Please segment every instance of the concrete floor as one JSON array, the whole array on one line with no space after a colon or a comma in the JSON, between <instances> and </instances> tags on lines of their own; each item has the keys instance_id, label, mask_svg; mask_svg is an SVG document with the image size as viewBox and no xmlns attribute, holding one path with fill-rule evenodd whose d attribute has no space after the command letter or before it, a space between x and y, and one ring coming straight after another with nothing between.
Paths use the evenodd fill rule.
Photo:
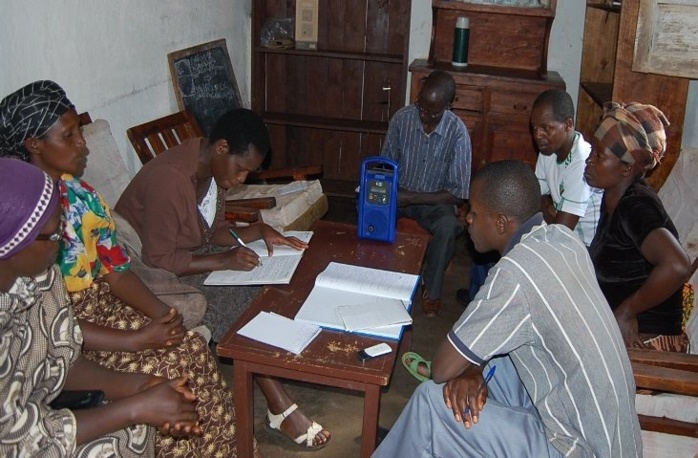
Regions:
<instances>
[{"instance_id":1,"label":"concrete floor","mask_svg":"<svg viewBox=\"0 0 698 458\"><path fill-rule=\"evenodd\" d=\"M269 432L264 426L264 418L266 411L266 402L258 388L255 394L255 435L265 458L290 458L294 457L333 458L358 457L360 452L360 440L363 409L363 398L360 393L328 387L297 382L285 381L284 385L308 417L320 423L332 433L332 441L327 447L315 452L306 451L280 436ZM450 328L463 311L463 307L455 301L456 290L467 285L471 259L467 245L469 241L467 234L459 237L457 253L447 270L442 301L444 310L437 318L427 319L421 309L421 291L417 293L413 310L413 329L412 350L429 359ZM382 393L379 425L384 428L390 428L397 418L419 382L408 373L398 360L390 384ZM330 199L330 209L325 219L347 222L357 222L353 202L346 200ZM223 373L231 380L231 365L222 364Z\"/></svg>"}]
</instances>

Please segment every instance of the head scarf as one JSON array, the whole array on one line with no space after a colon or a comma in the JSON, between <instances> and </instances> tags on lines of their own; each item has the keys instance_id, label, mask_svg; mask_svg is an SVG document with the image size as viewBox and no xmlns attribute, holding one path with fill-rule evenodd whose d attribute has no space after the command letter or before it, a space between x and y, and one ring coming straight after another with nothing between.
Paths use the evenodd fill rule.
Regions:
<instances>
[{"instance_id":1,"label":"head scarf","mask_svg":"<svg viewBox=\"0 0 698 458\"><path fill-rule=\"evenodd\" d=\"M59 194L56 183L44 172L35 166L16 159L8 158L0 158L0 222L0 260L6 259L14 255L32 243L54 213L59 204Z\"/></svg>"},{"instance_id":2,"label":"head scarf","mask_svg":"<svg viewBox=\"0 0 698 458\"><path fill-rule=\"evenodd\" d=\"M24 147L24 142L29 138L41 138L58 120L67 111L75 107L67 97L65 92L55 81L41 80L27 85L4 98L0 103L0 156L17 156L24 161L28 161L28 153Z\"/></svg>"},{"instance_id":3,"label":"head scarf","mask_svg":"<svg viewBox=\"0 0 698 458\"><path fill-rule=\"evenodd\" d=\"M638 162L645 165L645 169L652 169L659 163L666 150L666 133L665 128L669 126L669 122L661 111L654 106L633 102L627 105L615 102L607 102L604 106L603 120L593 136L623 161L631 164Z\"/></svg>"}]
</instances>

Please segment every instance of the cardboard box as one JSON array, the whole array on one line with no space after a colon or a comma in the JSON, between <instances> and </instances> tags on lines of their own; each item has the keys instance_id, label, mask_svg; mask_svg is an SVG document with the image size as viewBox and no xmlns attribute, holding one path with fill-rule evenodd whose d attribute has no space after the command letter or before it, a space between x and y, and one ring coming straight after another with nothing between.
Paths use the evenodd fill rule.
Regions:
<instances>
[{"instance_id":1,"label":"cardboard box","mask_svg":"<svg viewBox=\"0 0 698 458\"><path fill-rule=\"evenodd\" d=\"M316 50L318 38L318 16L319 0L296 0L295 36L296 49L303 49Z\"/></svg>"}]
</instances>

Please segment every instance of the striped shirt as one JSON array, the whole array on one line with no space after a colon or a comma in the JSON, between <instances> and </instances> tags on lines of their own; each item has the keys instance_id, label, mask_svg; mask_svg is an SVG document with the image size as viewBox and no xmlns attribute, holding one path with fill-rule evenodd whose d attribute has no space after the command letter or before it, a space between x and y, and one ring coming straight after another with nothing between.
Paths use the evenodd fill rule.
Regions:
<instances>
[{"instance_id":1,"label":"striped shirt","mask_svg":"<svg viewBox=\"0 0 698 458\"><path fill-rule=\"evenodd\" d=\"M409 105L397 111L391 120L383 149L381 155L389 157L399 163L399 184L401 188L415 192L435 192L443 190L448 191L456 197L462 199L468 199L471 168L471 144L467 128L461 119L451 111L446 110L434 131L429 134L425 133L419 117L419 109L414 105Z\"/></svg>"},{"instance_id":2,"label":"striped shirt","mask_svg":"<svg viewBox=\"0 0 698 458\"><path fill-rule=\"evenodd\" d=\"M600 209L603 191L589 186L585 181L584 177L585 163L591 151L591 146L579 132L575 132L575 137L568 159L559 164L555 154L548 156L542 154L538 155L535 171L541 188L541 194L551 196L556 209L580 217L575 230L586 246L590 245L596 231L600 215Z\"/></svg>"},{"instance_id":3,"label":"striped shirt","mask_svg":"<svg viewBox=\"0 0 698 458\"><path fill-rule=\"evenodd\" d=\"M634 405L635 385L628 357L614 317L597 283L593 267L585 246L569 229L561 225L545 225L539 214L526 222L510 244L501 260L491 269L485 284L449 333L448 339L464 358L479 365L496 355L509 354L516 367L522 383L527 390L543 421L548 439L555 448L568 457L633 457L642 455L640 429Z\"/></svg>"}]
</instances>

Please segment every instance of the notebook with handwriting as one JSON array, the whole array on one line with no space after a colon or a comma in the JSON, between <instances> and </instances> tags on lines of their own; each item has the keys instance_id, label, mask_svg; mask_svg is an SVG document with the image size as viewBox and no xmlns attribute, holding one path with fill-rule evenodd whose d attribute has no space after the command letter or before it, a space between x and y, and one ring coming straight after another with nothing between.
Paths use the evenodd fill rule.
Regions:
<instances>
[{"instance_id":1,"label":"notebook with handwriting","mask_svg":"<svg viewBox=\"0 0 698 458\"><path fill-rule=\"evenodd\" d=\"M257 240L246 245L260 256L262 264L250 271L225 270L212 272L204 281L204 285L215 286L252 285L283 284L289 284L304 252L285 246L274 245L273 256L269 256L264 240ZM313 231L289 231L284 233L285 236L294 236L305 242L309 242L313 234Z\"/></svg>"},{"instance_id":2,"label":"notebook with handwriting","mask_svg":"<svg viewBox=\"0 0 698 458\"><path fill-rule=\"evenodd\" d=\"M418 285L419 276L415 275L332 262L328 266L316 279L313 289L295 317L296 320L318 325L330 329L355 332L367 335L398 340L401 335L404 325L412 322L408 313L413 295ZM366 312L375 309L374 316ZM352 323L348 328L347 322Z\"/></svg>"}]
</instances>

